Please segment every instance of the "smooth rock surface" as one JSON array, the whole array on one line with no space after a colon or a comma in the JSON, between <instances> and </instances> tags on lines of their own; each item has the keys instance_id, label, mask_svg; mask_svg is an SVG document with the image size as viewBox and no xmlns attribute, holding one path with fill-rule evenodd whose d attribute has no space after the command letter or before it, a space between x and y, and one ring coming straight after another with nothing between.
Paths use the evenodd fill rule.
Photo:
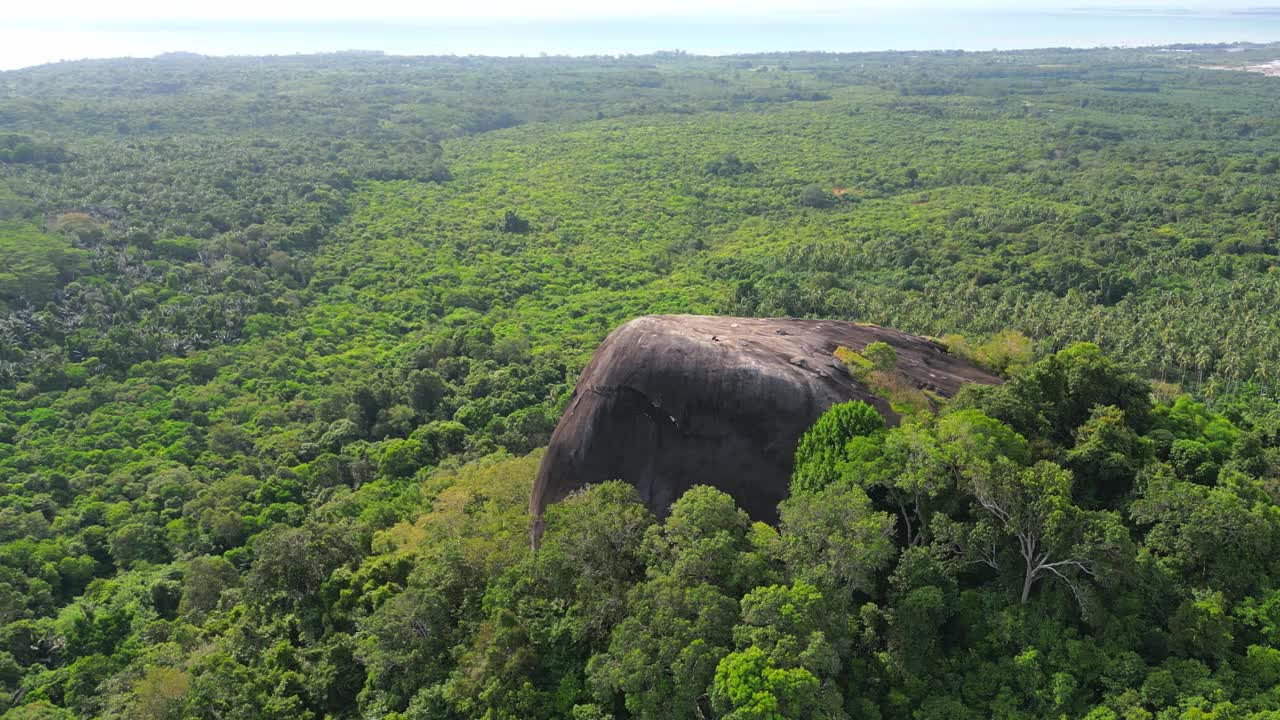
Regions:
<instances>
[{"instance_id":1,"label":"smooth rock surface","mask_svg":"<svg viewBox=\"0 0 1280 720\"><path fill-rule=\"evenodd\" d=\"M997 383L999 378L947 353L933 340L875 326L836 321L672 315L640 317L619 327L606 338L585 369L544 455L531 497L534 542L540 537L544 508L586 485L617 478L634 485L650 508L661 518L689 487L702 483L726 491L755 519L773 522L777 516L776 505L787 496L794 451L801 435L833 404L855 399L871 403L893 426L899 419L886 401L854 379L832 353L841 345L859 352L878 340L894 347L901 375L918 387L949 398L965 383Z\"/></svg>"}]
</instances>

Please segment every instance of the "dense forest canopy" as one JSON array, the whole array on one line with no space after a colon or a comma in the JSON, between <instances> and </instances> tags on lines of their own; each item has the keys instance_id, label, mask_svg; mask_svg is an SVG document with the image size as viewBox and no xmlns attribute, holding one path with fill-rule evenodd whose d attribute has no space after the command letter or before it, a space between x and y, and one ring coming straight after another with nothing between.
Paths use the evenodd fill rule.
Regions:
<instances>
[{"instance_id":1,"label":"dense forest canopy","mask_svg":"<svg viewBox=\"0 0 1280 720\"><path fill-rule=\"evenodd\" d=\"M1280 117L1280 79L1219 68L1272 60L1280 47L1121 50L497 59L388 57L374 54L214 59L192 56L67 63L0 73L0 718L20 718L986 718L1280 718L1280 494ZM892 430L867 422L821 422L805 442L779 528L750 523L727 496L700 487L659 523L624 484L603 484L551 509L543 550L528 552L526 502L539 454L590 351L618 322L654 311L824 317L874 322L930 336L1012 378L997 390L973 390Z\"/></svg>"}]
</instances>

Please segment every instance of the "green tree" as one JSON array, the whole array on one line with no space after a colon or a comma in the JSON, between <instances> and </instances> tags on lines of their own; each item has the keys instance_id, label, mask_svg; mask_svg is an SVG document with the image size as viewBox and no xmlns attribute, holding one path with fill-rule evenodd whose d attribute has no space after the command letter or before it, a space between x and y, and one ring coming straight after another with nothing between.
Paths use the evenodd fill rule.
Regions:
<instances>
[{"instance_id":1,"label":"green tree","mask_svg":"<svg viewBox=\"0 0 1280 720\"><path fill-rule=\"evenodd\" d=\"M1088 420L1095 406L1115 406L1123 412L1126 424L1140 435L1149 428L1151 420L1151 387L1129 368L1103 354L1097 346L1090 343L1077 343L1035 363L1003 385L990 390L974 390L980 398L976 404L987 414L1008 424L1022 434L1046 437L1061 445L1070 446L1077 429ZM971 404L971 393L961 404Z\"/></svg>"},{"instance_id":2,"label":"green tree","mask_svg":"<svg viewBox=\"0 0 1280 720\"><path fill-rule=\"evenodd\" d=\"M639 586L627 596L628 616L615 628L607 651L591 658L587 670L592 687L606 707L620 697L629 715L641 720L690 719L706 716L709 711L708 692L720 660L730 652L732 628L738 614L737 602L713 586L703 583L692 585L672 575L662 575Z\"/></svg>"},{"instance_id":3,"label":"green tree","mask_svg":"<svg viewBox=\"0 0 1280 720\"><path fill-rule=\"evenodd\" d=\"M886 501L880 505L898 516L900 536L908 546L919 545L928 539L930 517L938 508L951 502L954 480L948 454L931 428L919 424L905 423L881 435L855 438L846 445L846 459L840 466L841 481L859 486L875 497L881 497Z\"/></svg>"},{"instance_id":4,"label":"green tree","mask_svg":"<svg viewBox=\"0 0 1280 720\"><path fill-rule=\"evenodd\" d=\"M612 631L625 614L621 600L632 586L644 578L643 537L656 521L632 485L614 481L588 488L547 509L547 530L539 549L490 582L483 598L487 627L478 633L478 644L459 661L460 671L449 684L449 693L464 700L458 707L465 715L498 711L514 702L513 698L541 694L552 716L570 715L573 705L589 701L582 672L592 652L606 648Z\"/></svg>"},{"instance_id":5,"label":"green tree","mask_svg":"<svg viewBox=\"0 0 1280 720\"><path fill-rule=\"evenodd\" d=\"M1115 499L1130 492L1138 473L1153 457L1152 443L1136 434L1125 422L1123 411L1113 406L1094 408L1090 418L1077 432L1074 446L1066 455L1066 464L1077 480L1076 494L1086 505L1099 503L1114 504Z\"/></svg>"},{"instance_id":6,"label":"green tree","mask_svg":"<svg viewBox=\"0 0 1280 720\"><path fill-rule=\"evenodd\" d=\"M889 650L897 666L911 673L921 673L946 655L943 647L945 624L955 613L959 589L958 584L937 557L932 547L910 547L902 552L896 568L890 577L887 610Z\"/></svg>"},{"instance_id":7,"label":"green tree","mask_svg":"<svg viewBox=\"0 0 1280 720\"><path fill-rule=\"evenodd\" d=\"M897 353L891 346L883 342L874 342L867 345L862 354L871 362L876 369L883 371L890 371L896 369L897 359Z\"/></svg>"},{"instance_id":8,"label":"green tree","mask_svg":"<svg viewBox=\"0 0 1280 720\"><path fill-rule=\"evenodd\" d=\"M871 591L876 573L887 565L897 553L893 541L894 521L891 515L874 509L865 491L855 486L831 485L818 492L796 495L781 503L782 553L791 576L824 589L841 602L850 602L854 593Z\"/></svg>"},{"instance_id":9,"label":"green tree","mask_svg":"<svg viewBox=\"0 0 1280 720\"><path fill-rule=\"evenodd\" d=\"M728 655L718 664L712 694L713 705L726 720L784 720L797 717L816 718L831 716L818 713L820 706L817 700L819 684L810 672L802 668L776 669L762 650L752 647L746 650Z\"/></svg>"},{"instance_id":10,"label":"green tree","mask_svg":"<svg viewBox=\"0 0 1280 720\"><path fill-rule=\"evenodd\" d=\"M76 716L71 712L46 701L37 701L32 703L24 704L8 711L2 716L3 720L72 720Z\"/></svg>"},{"instance_id":11,"label":"green tree","mask_svg":"<svg viewBox=\"0 0 1280 720\"><path fill-rule=\"evenodd\" d=\"M127 568L138 562L162 562L166 559L167 553L163 538L158 529L151 525L138 522L132 522L122 526L111 535L110 544L111 555L118 566Z\"/></svg>"},{"instance_id":12,"label":"green tree","mask_svg":"<svg viewBox=\"0 0 1280 720\"><path fill-rule=\"evenodd\" d=\"M884 429L884 422L880 415L868 404L858 401L851 401L832 406L801 438L796 449L791 487L793 494L815 493L839 479L839 466L846 458L846 445L855 437L871 435Z\"/></svg>"},{"instance_id":13,"label":"green tree","mask_svg":"<svg viewBox=\"0 0 1280 720\"><path fill-rule=\"evenodd\" d=\"M147 669L143 677L134 687L135 700L131 709L136 716L144 720L164 720L181 717L184 697L190 685L190 676L185 672L177 668L153 667Z\"/></svg>"},{"instance_id":14,"label":"green tree","mask_svg":"<svg viewBox=\"0 0 1280 720\"><path fill-rule=\"evenodd\" d=\"M745 714L753 713L744 706L742 684L777 689L767 678L748 676L755 672L777 669L789 670L802 669L817 682L801 703L809 709L795 708L793 699L752 697L746 704L793 706L791 712L810 717L846 718L838 684L841 662L836 646L835 628L829 620L839 616L828 604L816 587L799 581L791 586L773 585L756 588L741 599L742 621L733 631L737 651L725 657L719 664L712 694L713 704ZM745 659L758 653L765 658L765 666Z\"/></svg>"},{"instance_id":15,"label":"green tree","mask_svg":"<svg viewBox=\"0 0 1280 720\"><path fill-rule=\"evenodd\" d=\"M799 203L802 207L817 208L828 208L834 204L834 197L820 185L812 184L807 186L800 192Z\"/></svg>"},{"instance_id":16,"label":"green tree","mask_svg":"<svg viewBox=\"0 0 1280 720\"><path fill-rule=\"evenodd\" d=\"M237 586L239 582L239 574L234 566L225 558L218 556L199 556L188 561L183 577L182 594L179 608L180 612L198 617L216 609L223 592L228 589Z\"/></svg>"},{"instance_id":17,"label":"green tree","mask_svg":"<svg viewBox=\"0 0 1280 720\"><path fill-rule=\"evenodd\" d=\"M1201 484L1211 484L1217 477L1219 466L1211 449L1206 445L1196 440L1186 439L1177 439L1171 444L1168 455L1169 464L1181 478Z\"/></svg>"},{"instance_id":18,"label":"green tree","mask_svg":"<svg viewBox=\"0 0 1280 720\"><path fill-rule=\"evenodd\" d=\"M11 222L0 223L0 256L4 261L0 271L0 301L41 306L57 290L60 282L64 283L86 268L87 257L83 251L73 248L62 238L41 233L33 227Z\"/></svg>"},{"instance_id":19,"label":"green tree","mask_svg":"<svg viewBox=\"0 0 1280 720\"><path fill-rule=\"evenodd\" d=\"M321 588L334 570L356 563L362 554L356 540L342 525L311 524L301 527L278 526L256 538L254 544L254 561L245 578L245 586L250 591L254 604L267 609L289 611L307 610L308 621L316 621L325 610L325 598L320 595Z\"/></svg>"},{"instance_id":20,"label":"green tree","mask_svg":"<svg viewBox=\"0 0 1280 720\"><path fill-rule=\"evenodd\" d=\"M1188 587L1212 587L1222 590L1230 598L1241 597L1266 579L1256 571L1275 551L1280 534L1280 513L1254 480L1244 483L1239 491L1231 487L1209 487L1175 479L1166 469L1151 472L1141 497L1135 500L1130 509L1131 517L1146 530L1143 544L1159 565L1164 567Z\"/></svg>"},{"instance_id":21,"label":"green tree","mask_svg":"<svg viewBox=\"0 0 1280 720\"><path fill-rule=\"evenodd\" d=\"M986 516L978 522L980 531L974 535L991 541L1004 536L1014 542L1013 553L1021 574L1021 602L1026 605L1037 582L1047 577L1063 582L1082 605L1089 583L1109 583L1112 570L1127 554L1129 540L1125 528L1113 513L1084 511L1072 504L1072 476L1069 472L1047 461L1042 461L1026 469L1007 462L997 463L990 472L969 477L968 481L975 503ZM1000 545L977 546L969 548L980 561L998 570L1003 560Z\"/></svg>"},{"instance_id":22,"label":"green tree","mask_svg":"<svg viewBox=\"0 0 1280 720\"><path fill-rule=\"evenodd\" d=\"M652 526L645 535L649 579L633 588L627 595L627 614L612 631L607 650L592 657L587 666L589 684L606 708L619 700L634 718L704 718L711 710L707 697L718 663L732 648L732 630L739 613L738 598L751 587L776 579L768 558L770 549L758 546L751 522L726 493L704 486L695 486L673 504L671 514L661 526Z\"/></svg>"}]
</instances>

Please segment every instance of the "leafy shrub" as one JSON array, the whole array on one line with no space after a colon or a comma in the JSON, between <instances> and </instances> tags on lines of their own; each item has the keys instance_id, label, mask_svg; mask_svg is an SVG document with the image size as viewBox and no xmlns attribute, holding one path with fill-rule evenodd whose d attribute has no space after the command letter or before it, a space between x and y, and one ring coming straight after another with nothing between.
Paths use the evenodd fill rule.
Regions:
<instances>
[{"instance_id":1,"label":"leafy shrub","mask_svg":"<svg viewBox=\"0 0 1280 720\"><path fill-rule=\"evenodd\" d=\"M871 435L884 429L884 421L875 409L860 400L833 405L801 438L795 453L795 464L791 482L792 493L815 493L840 478L838 467L844 457L846 444L854 437Z\"/></svg>"}]
</instances>

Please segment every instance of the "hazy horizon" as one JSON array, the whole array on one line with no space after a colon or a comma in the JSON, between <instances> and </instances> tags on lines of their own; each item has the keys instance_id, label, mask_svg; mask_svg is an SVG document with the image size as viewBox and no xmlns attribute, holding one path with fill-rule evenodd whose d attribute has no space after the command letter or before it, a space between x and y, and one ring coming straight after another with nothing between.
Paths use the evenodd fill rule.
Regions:
<instances>
[{"instance_id":1,"label":"hazy horizon","mask_svg":"<svg viewBox=\"0 0 1280 720\"><path fill-rule=\"evenodd\" d=\"M476 55L501 56L642 54L674 50L710 55L759 52L917 50L1004 50L1053 47L1147 46L1180 43L1280 42L1280 7L1253 7L1245 3L1225 9L1201 3L1173 5L1142 1L1119 3L1044 0L986 3L905 0L887 8L884 3L806 0L782 10L769 0L748 0L730 5L726 0L663 1L636 8L601 8L573 0L539 3L537 15L512 2L486 3L483 10L385 0L364 8L361 16L351 16L350 4L301 5L290 0L254 7L242 0L180 11L148 0L132 0L112 7L104 16L102 6L77 1L19 9L0 30L0 71L66 60L154 56L181 51L214 56L289 55L359 50L401 55Z\"/></svg>"}]
</instances>

